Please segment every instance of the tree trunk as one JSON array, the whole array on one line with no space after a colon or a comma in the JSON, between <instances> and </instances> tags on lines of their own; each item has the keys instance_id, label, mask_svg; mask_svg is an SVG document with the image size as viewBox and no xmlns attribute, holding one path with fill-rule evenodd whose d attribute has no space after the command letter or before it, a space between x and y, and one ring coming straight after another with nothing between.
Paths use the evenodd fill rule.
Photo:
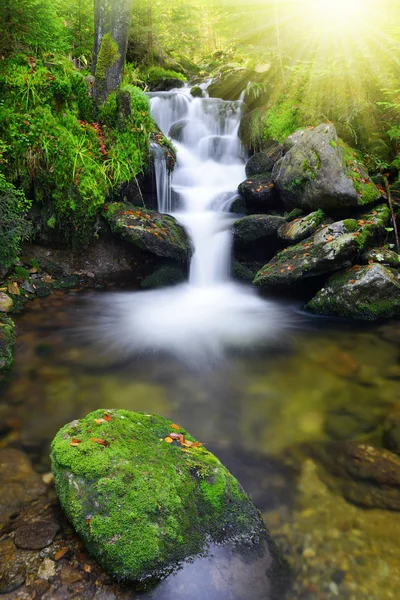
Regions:
<instances>
[{"instance_id":1,"label":"tree trunk","mask_svg":"<svg viewBox=\"0 0 400 600\"><path fill-rule=\"evenodd\" d=\"M95 29L92 72L96 79L95 83L94 98L98 105L103 104L111 92L117 90L121 84L128 43L129 30L132 14L132 0L94 0L94 7Z\"/></svg>"}]
</instances>

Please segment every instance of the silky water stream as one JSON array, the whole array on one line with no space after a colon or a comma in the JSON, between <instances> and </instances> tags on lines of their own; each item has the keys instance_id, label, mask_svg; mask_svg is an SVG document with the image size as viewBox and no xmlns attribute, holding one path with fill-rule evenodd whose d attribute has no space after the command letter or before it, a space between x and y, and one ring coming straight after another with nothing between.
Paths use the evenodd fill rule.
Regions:
<instances>
[{"instance_id":1,"label":"silky water stream","mask_svg":"<svg viewBox=\"0 0 400 600\"><path fill-rule=\"evenodd\" d=\"M349 489L356 489L359 482L332 477L333 461L318 459L319 449L332 440L340 446L351 439L381 446L385 419L400 407L400 323L361 325L340 320L317 319L300 313L298 307L260 298L253 289L230 281L229 268L231 239L229 205L244 174L244 157L237 138L241 104L208 99L191 99L185 91L152 95L152 112L166 134L178 121L178 163L170 184L160 156L159 170L160 210L171 213L189 230L194 249L188 283L153 292L58 292L29 304L24 314L17 317L16 366L0 397L0 446L20 449L30 458L39 474L49 471L49 444L59 427L100 407L160 413L187 428L225 463L239 479L261 511L275 541L292 566L294 579L287 600L396 600L400 586L400 511L359 506L375 489L360 488L359 503L346 501ZM194 564L178 578L170 578L155 592L139 596L145 599L195 598L202 578L207 579L209 564L197 571ZM86 575L77 553L71 562L84 577L64 590L65 598L86 598ZM128 588L109 585L109 598L137 599ZM255 599L251 583L243 600ZM62 545L72 545L62 528ZM6 598L17 599L18 591ZM46 557L54 555L51 545ZM222 600L209 594L208 600ZM388 491L388 502L395 492Z\"/></svg>"}]
</instances>

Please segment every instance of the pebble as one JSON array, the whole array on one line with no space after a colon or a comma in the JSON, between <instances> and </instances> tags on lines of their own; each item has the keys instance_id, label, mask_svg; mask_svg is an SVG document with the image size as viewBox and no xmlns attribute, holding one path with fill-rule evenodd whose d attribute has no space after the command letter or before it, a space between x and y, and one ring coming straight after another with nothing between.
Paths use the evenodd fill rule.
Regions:
<instances>
[{"instance_id":1,"label":"pebble","mask_svg":"<svg viewBox=\"0 0 400 600\"><path fill-rule=\"evenodd\" d=\"M56 574L55 563L51 559L47 558L45 558L42 563L39 569L38 573L38 577L41 579L48 580Z\"/></svg>"},{"instance_id":2,"label":"pebble","mask_svg":"<svg viewBox=\"0 0 400 600\"><path fill-rule=\"evenodd\" d=\"M20 526L17 530L15 537L15 544L18 548L28 550L40 550L50 545L54 539L55 536L59 530L59 525L55 521L47 520L42 520L29 524Z\"/></svg>"}]
</instances>

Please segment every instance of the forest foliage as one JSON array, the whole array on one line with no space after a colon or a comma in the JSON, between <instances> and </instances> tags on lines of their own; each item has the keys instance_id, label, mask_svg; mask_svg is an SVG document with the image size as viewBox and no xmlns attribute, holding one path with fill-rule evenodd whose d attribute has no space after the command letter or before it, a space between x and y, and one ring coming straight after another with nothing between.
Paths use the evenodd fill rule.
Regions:
<instances>
[{"instance_id":1,"label":"forest foliage","mask_svg":"<svg viewBox=\"0 0 400 600\"><path fill-rule=\"evenodd\" d=\"M247 137L249 147L260 149L272 140L281 141L298 128L329 120L334 123L343 139L364 153L371 172L389 171L395 178L400 169L400 8L394 0L365 0L364 8L352 13L341 3L343 13L335 28L328 20L316 16L315 0L138 0L134 1L122 89L130 93L133 113L122 123L118 116L116 92L111 93L100 108L93 102L90 80L94 38L93 0L3 0L0 6L0 190L1 214L0 229L0 263L11 263L22 239L29 234L26 217L32 203L41 210L39 226L60 232L67 243L81 244L90 240L98 229L97 223L104 203L118 195L121 185L146 170L150 137L154 128L145 91L167 77L190 82L239 74L246 79Z\"/></svg>"}]
</instances>

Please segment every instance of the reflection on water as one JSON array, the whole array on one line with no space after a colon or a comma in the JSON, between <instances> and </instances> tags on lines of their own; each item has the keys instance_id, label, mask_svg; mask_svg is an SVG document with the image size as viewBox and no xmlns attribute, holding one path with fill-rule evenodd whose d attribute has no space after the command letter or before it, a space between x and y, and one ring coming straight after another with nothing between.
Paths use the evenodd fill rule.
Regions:
<instances>
[{"instance_id":1,"label":"reflection on water","mask_svg":"<svg viewBox=\"0 0 400 600\"><path fill-rule=\"evenodd\" d=\"M4 389L0 401L1 445L19 447L30 453L36 469L43 472L49 469L48 444L60 426L97 408L120 408L159 413L181 424L219 456L241 481L261 510L274 537L294 567L297 582L291 600L335 599L384 600L396 597L400 585L399 558L400 514L381 510L368 511L349 504L322 482L315 465L303 452L304 444L332 440L358 439L380 444L383 420L400 400L399 325L395 323L357 328L349 324L303 317L302 328L291 334L290 342L247 354L233 354L214 369L194 369L186 362L164 353L111 361L76 335L86 323L82 318L86 307L85 294L61 294L31 303L23 316L17 318L17 362L8 387ZM154 335L162 339L163 333L154 313ZM141 340L139 321L129 325ZM200 333L206 338L213 326L210 322ZM120 295L116 293L113 311L118 312ZM107 351L112 352L110 340L106 337ZM241 335L241 323L237 323L236 335ZM99 326L98 337L107 333ZM190 337L183 342L191 349ZM123 327L114 334L125 335ZM224 318L221 314L221 331L224 327ZM184 328L177 335L186 335Z\"/></svg>"}]
</instances>

